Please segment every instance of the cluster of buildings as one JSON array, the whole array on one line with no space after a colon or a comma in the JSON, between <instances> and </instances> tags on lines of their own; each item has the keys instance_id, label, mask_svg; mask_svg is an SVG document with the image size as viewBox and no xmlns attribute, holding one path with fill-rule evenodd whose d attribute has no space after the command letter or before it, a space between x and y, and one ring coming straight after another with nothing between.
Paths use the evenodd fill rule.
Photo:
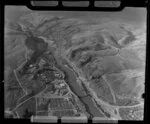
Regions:
<instances>
[{"instance_id":1,"label":"cluster of buildings","mask_svg":"<svg viewBox=\"0 0 150 124\"><path fill-rule=\"evenodd\" d=\"M26 91L28 91L28 87L29 87L30 91L38 91L36 95L34 96L36 100L36 114L38 115L47 116L55 116L59 117L66 116L72 116L79 115L79 114L76 109L76 108L70 100L70 94L72 94L68 85L64 80L64 75L60 70L55 67L49 65L49 64L45 59L41 58L34 63L35 64L30 64L25 72L25 75L20 78L24 80L21 81L22 84L21 84ZM45 87L44 90L42 89L43 85ZM32 88L30 88L34 85L36 86ZM30 92L27 92L27 93L28 94Z\"/></svg>"},{"instance_id":2,"label":"cluster of buildings","mask_svg":"<svg viewBox=\"0 0 150 124\"><path fill-rule=\"evenodd\" d=\"M57 84L53 87L51 86L47 88L40 94L36 97L36 109L37 115L42 112L43 112L44 115L41 116L45 116L45 114L46 113L47 113L46 115L49 116L56 116L58 117L67 116L67 117L79 115L79 113L77 113L76 107L72 104L68 98L68 97L71 92L67 91L67 84L65 87L65 84L58 82L54 81L53 84ZM64 96L63 93L66 92L66 93ZM53 88L54 88L56 89L54 90ZM63 82L62 80L61 82ZM63 92L62 90L63 88Z\"/></svg>"}]
</instances>

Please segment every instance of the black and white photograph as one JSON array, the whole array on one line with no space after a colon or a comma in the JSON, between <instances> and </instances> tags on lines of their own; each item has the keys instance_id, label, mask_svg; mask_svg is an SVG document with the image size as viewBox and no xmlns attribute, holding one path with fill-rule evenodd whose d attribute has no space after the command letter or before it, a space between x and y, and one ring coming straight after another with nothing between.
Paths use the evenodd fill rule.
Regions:
<instances>
[{"instance_id":1,"label":"black and white photograph","mask_svg":"<svg viewBox=\"0 0 150 124\"><path fill-rule=\"evenodd\" d=\"M144 100L143 95L145 92L145 77L146 55L146 43L147 13L146 8L125 7L122 11L111 12L85 11L45 11L31 10L25 6L5 5L4 30L4 118L19 119L29 119L32 117L47 117L70 118L94 118L100 120L127 120L142 121L144 116Z\"/></svg>"}]
</instances>

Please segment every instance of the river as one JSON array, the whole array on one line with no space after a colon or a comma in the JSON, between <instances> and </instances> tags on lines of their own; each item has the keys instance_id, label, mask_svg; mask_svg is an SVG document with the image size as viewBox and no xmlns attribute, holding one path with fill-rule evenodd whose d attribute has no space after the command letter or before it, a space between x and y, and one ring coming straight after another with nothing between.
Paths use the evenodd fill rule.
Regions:
<instances>
[{"instance_id":1,"label":"river","mask_svg":"<svg viewBox=\"0 0 150 124\"><path fill-rule=\"evenodd\" d=\"M84 90L77 81L77 79L75 73L69 68L67 68L72 66L69 65L67 64L69 63L64 60L66 59L61 59L61 60L60 62L60 57L58 57L59 55L56 57L55 55L56 60L58 64L61 68L66 74L66 77L67 75L65 82L66 80L66 82L69 86L71 90L80 100L84 105L86 109L86 110L90 115L92 117L105 117L101 111L97 108L95 102L94 103L93 99L91 95L88 95L90 94L84 91L87 89ZM66 64L69 66L65 66L64 63Z\"/></svg>"},{"instance_id":2,"label":"river","mask_svg":"<svg viewBox=\"0 0 150 124\"><path fill-rule=\"evenodd\" d=\"M64 78L66 82L69 86L71 90L80 100L84 105L86 109L86 110L90 115L91 118L96 117L104 117L104 116L101 111L97 108L95 102L94 102L92 97L89 93L89 91L87 94L87 89L84 89L87 87L82 87L78 84L76 76L77 76L77 73L76 73L69 68L68 67L71 67L65 59L64 59L54 52L54 54L58 68L63 71L64 74L65 72L65 76ZM34 63L35 62L32 60L36 59L35 60L45 52L48 46L48 44L43 42L45 41L44 40L40 38L34 37L30 37L28 38L27 38L25 43L28 49L30 49L34 51L34 53L31 57L31 59L27 62L25 67L32 63ZM65 66L66 63L69 66L67 67ZM26 68L24 68L23 72L24 71L25 73ZM47 59L49 59L48 56Z\"/></svg>"}]
</instances>

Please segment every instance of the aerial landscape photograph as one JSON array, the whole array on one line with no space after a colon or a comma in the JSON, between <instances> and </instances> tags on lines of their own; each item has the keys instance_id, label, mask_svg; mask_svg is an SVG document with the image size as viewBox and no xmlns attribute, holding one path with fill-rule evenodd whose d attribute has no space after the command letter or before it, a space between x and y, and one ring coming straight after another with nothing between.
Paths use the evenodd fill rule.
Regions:
<instances>
[{"instance_id":1,"label":"aerial landscape photograph","mask_svg":"<svg viewBox=\"0 0 150 124\"><path fill-rule=\"evenodd\" d=\"M4 45L4 117L7 119L29 119L34 116L41 117L56 117L60 118L65 117L86 117L91 119L95 117L104 120L143 120L144 114L144 100L143 95L145 91L146 40L146 8L137 8L127 7L121 11L113 12L69 11L37 11L28 9L26 6L5 6Z\"/></svg>"}]
</instances>

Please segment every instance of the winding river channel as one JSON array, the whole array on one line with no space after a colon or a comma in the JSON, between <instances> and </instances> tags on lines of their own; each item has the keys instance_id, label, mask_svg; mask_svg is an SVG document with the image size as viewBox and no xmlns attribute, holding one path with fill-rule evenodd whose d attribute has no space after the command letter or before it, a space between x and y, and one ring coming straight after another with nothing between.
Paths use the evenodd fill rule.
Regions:
<instances>
[{"instance_id":1,"label":"winding river channel","mask_svg":"<svg viewBox=\"0 0 150 124\"><path fill-rule=\"evenodd\" d=\"M97 117L105 117L104 115L99 108L97 108L95 101L94 102L92 95L87 91L89 90L85 89L87 87L81 87L81 86L77 81L77 76L78 74L72 70L71 65L64 59L57 54L53 51L55 58L60 69L61 70L65 73L65 80L68 85L73 93L77 96L84 106L86 110L86 111L90 116L90 118ZM38 57L43 55L43 52L47 49L48 45L43 39L35 37L30 37L26 39L25 43L27 47L28 48L35 52L34 53L31 58L31 61L27 62L27 64L26 65L30 64ZM47 59L49 59L48 56ZM25 66L24 68L24 70L26 66ZM36 58L35 57L36 55Z\"/></svg>"}]
</instances>

